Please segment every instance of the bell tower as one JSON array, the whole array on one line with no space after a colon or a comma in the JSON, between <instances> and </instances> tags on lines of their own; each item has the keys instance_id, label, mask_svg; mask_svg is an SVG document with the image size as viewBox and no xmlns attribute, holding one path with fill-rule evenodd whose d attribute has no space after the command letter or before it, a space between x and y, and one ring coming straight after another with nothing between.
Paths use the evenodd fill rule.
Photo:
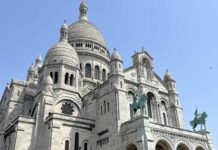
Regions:
<instances>
[{"instance_id":1,"label":"bell tower","mask_svg":"<svg viewBox=\"0 0 218 150\"><path fill-rule=\"evenodd\" d=\"M183 108L182 107L179 100L179 95L176 89L176 83L175 85L176 81L173 78L171 74L166 69L166 73L164 77L164 81L166 86L168 90L169 96L170 108L171 116L169 117L170 123L171 121L172 126L180 128L184 128L183 112Z\"/></svg>"}]
</instances>

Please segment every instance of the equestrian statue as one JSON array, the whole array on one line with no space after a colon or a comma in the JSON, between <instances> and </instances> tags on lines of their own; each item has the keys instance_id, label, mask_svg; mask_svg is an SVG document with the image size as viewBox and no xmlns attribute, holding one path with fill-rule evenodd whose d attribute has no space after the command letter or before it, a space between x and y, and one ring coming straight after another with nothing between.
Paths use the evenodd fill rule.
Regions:
<instances>
[{"instance_id":1,"label":"equestrian statue","mask_svg":"<svg viewBox=\"0 0 218 150\"><path fill-rule=\"evenodd\" d=\"M190 125L191 125L194 131L196 131L197 124L198 126L200 123L201 127L201 131L205 131L206 129L206 123L207 113L205 112L201 113L203 114L198 113L198 109L196 108L194 115L195 115L194 120L190 121ZM203 126L204 128L205 129L202 128Z\"/></svg>"},{"instance_id":2,"label":"equestrian statue","mask_svg":"<svg viewBox=\"0 0 218 150\"><path fill-rule=\"evenodd\" d=\"M133 104L130 105L132 117L135 116L141 115L145 114L145 104L147 100L147 96L144 94L140 96L134 96L133 100ZM139 111L140 114L136 113Z\"/></svg>"}]
</instances>

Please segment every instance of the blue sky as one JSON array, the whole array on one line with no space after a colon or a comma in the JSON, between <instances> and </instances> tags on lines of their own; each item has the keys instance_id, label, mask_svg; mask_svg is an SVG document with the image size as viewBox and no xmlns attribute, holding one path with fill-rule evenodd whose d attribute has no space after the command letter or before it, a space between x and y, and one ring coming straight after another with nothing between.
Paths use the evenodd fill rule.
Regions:
<instances>
[{"instance_id":1,"label":"blue sky","mask_svg":"<svg viewBox=\"0 0 218 150\"><path fill-rule=\"evenodd\" d=\"M144 46L154 59L154 68L157 74L163 77L167 67L175 79L180 96L180 100L184 108L184 115L187 129L190 129L189 122L193 117L196 104L200 112L208 111L207 128L211 132L215 145L218 145L218 121L216 116L218 113L217 107L218 103L217 92L218 94L218 59L218 1L216 0L128 0L110 0L106 1L92 0L88 0L89 10L89 20L98 26L103 33L109 49L117 48L124 60L124 65L127 67L131 65L131 57L134 51L140 51ZM6 83L10 81L12 77L20 79L26 79L27 70L38 54L45 56L46 52L53 44L59 40L59 29L62 24L64 19L70 24L78 19L79 12L78 7L81 0L42 0L32 1L26 0L18 1L7 0L1 1L0 10L0 43L1 47L0 74L0 95L2 95Z\"/></svg>"}]
</instances>

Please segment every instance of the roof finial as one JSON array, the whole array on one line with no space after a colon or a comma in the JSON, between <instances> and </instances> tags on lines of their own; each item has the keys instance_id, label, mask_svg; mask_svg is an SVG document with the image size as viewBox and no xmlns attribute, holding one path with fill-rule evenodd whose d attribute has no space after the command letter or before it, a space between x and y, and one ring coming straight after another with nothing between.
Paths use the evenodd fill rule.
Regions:
<instances>
[{"instance_id":1,"label":"roof finial","mask_svg":"<svg viewBox=\"0 0 218 150\"><path fill-rule=\"evenodd\" d=\"M146 48L144 47L142 47L142 52L145 52L146 50Z\"/></svg>"},{"instance_id":2,"label":"roof finial","mask_svg":"<svg viewBox=\"0 0 218 150\"><path fill-rule=\"evenodd\" d=\"M36 62L41 62L42 61L42 57L40 53L39 54L36 59Z\"/></svg>"},{"instance_id":3,"label":"roof finial","mask_svg":"<svg viewBox=\"0 0 218 150\"><path fill-rule=\"evenodd\" d=\"M66 41L67 43L68 37L68 26L66 22L66 20L64 20L64 24L61 26L60 33L61 34L60 41Z\"/></svg>"},{"instance_id":4,"label":"roof finial","mask_svg":"<svg viewBox=\"0 0 218 150\"><path fill-rule=\"evenodd\" d=\"M88 19L87 13L88 11L88 6L85 0L81 0L83 1L81 2L79 10L80 10L80 14L79 18L80 20L84 20L87 21Z\"/></svg>"}]
</instances>

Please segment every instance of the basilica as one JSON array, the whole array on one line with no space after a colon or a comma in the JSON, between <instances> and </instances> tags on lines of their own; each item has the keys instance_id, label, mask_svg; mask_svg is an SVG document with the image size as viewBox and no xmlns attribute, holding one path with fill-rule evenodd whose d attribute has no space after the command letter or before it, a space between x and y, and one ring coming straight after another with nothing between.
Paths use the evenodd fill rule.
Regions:
<instances>
[{"instance_id":1,"label":"basilica","mask_svg":"<svg viewBox=\"0 0 218 150\"><path fill-rule=\"evenodd\" d=\"M191 131L184 128L183 110L176 87L176 81L167 70L163 78L157 75L153 68L153 59L145 49L135 52L132 58L132 65L127 68L123 67L123 60L119 53L116 49L110 54L103 36L99 29L88 20L88 6L86 2L82 1L79 8L80 14L79 19L70 25L64 22L60 29L60 40L48 50L44 59L40 56L37 57L34 64L29 67L26 80L20 80L13 78L9 84L7 84L0 102L0 150L215 150L209 132L205 130L197 131Z\"/></svg>"}]
</instances>

